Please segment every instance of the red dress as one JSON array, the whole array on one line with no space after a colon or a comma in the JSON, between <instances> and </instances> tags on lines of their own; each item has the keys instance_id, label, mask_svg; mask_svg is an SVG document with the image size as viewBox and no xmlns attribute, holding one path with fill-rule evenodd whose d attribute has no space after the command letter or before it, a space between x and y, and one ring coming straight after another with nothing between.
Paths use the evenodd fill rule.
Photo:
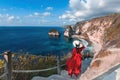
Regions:
<instances>
[{"instance_id":1,"label":"red dress","mask_svg":"<svg viewBox=\"0 0 120 80\"><path fill-rule=\"evenodd\" d=\"M81 52L85 47L84 46L80 48L73 48L72 53L72 57L67 60L66 63L67 70L69 75L72 76L73 73L76 77L77 77L81 71L81 69L82 57Z\"/></svg>"}]
</instances>

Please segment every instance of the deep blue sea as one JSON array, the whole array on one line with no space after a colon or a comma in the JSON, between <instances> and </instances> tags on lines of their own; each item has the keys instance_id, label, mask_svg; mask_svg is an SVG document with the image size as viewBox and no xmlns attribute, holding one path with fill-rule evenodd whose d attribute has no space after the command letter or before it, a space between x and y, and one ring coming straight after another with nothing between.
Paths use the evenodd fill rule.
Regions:
<instances>
[{"instance_id":1,"label":"deep blue sea","mask_svg":"<svg viewBox=\"0 0 120 80\"><path fill-rule=\"evenodd\" d=\"M26 26L28 27L0 27L0 53L4 53L2 52L9 50L13 52L23 52L21 53L29 52L30 54L43 55L61 55L65 54L70 51L73 47L72 45L72 41L69 41L63 36L64 28L60 27L43 27L45 26L41 27L30 27ZM48 35L49 30L52 30L50 29L55 29L59 31L61 34L62 35L58 38L53 38Z\"/></svg>"}]
</instances>

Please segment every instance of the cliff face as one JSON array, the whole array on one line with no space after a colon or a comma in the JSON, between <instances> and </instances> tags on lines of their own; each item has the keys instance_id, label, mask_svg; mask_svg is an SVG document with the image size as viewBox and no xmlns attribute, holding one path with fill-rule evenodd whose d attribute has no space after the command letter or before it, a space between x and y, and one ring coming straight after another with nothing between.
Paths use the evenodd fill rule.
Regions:
<instances>
[{"instance_id":1,"label":"cliff face","mask_svg":"<svg viewBox=\"0 0 120 80\"><path fill-rule=\"evenodd\" d=\"M86 39L91 42L92 42L92 43L94 47L94 52L95 54L93 59L90 65L90 66L85 73L81 75L80 80L91 80L96 76L105 71L111 67L119 63L120 63L120 14L113 14L111 15L105 16L103 17L95 18L91 20L82 22L78 22L75 26L76 32L77 33L81 32L82 33L79 37Z\"/></svg>"},{"instance_id":2,"label":"cliff face","mask_svg":"<svg viewBox=\"0 0 120 80\"><path fill-rule=\"evenodd\" d=\"M69 24L68 26L67 24L66 29L64 33L64 36L67 37L71 37L72 34L73 36L73 31L71 26Z\"/></svg>"}]
</instances>

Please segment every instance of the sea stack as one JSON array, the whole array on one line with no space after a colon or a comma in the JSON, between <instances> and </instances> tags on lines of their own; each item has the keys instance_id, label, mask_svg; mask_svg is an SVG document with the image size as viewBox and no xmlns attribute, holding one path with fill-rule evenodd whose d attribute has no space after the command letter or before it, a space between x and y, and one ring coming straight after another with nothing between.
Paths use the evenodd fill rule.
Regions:
<instances>
[{"instance_id":1,"label":"sea stack","mask_svg":"<svg viewBox=\"0 0 120 80\"><path fill-rule=\"evenodd\" d=\"M64 33L64 36L67 37L71 37L73 34L73 30L71 26L72 25L68 25L67 24L66 29Z\"/></svg>"},{"instance_id":2,"label":"sea stack","mask_svg":"<svg viewBox=\"0 0 120 80\"><path fill-rule=\"evenodd\" d=\"M60 32L55 29L53 29L49 31L48 34L50 36L60 36Z\"/></svg>"}]
</instances>

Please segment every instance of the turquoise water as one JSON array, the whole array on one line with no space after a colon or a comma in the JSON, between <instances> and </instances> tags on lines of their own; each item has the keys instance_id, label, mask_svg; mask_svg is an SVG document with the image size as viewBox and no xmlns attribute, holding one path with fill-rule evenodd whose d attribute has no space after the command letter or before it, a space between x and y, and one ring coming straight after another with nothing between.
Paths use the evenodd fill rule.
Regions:
<instances>
[{"instance_id":1,"label":"turquoise water","mask_svg":"<svg viewBox=\"0 0 120 80\"><path fill-rule=\"evenodd\" d=\"M72 42L70 39L68 42L68 40L64 38L63 34L64 30L64 28L60 27L30 27L26 26L28 27L0 27L0 53L5 52L3 51L9 50L13 52L17 52L21 51L22 53L29 52L30 54L43 55L53 54L56 55L61 55L65 54L73 48L72 43ZM52 29L57 29L61 34L62 35L58 38L53 38L48 35L48 31Z\"/></svg>"}]
</instances>

